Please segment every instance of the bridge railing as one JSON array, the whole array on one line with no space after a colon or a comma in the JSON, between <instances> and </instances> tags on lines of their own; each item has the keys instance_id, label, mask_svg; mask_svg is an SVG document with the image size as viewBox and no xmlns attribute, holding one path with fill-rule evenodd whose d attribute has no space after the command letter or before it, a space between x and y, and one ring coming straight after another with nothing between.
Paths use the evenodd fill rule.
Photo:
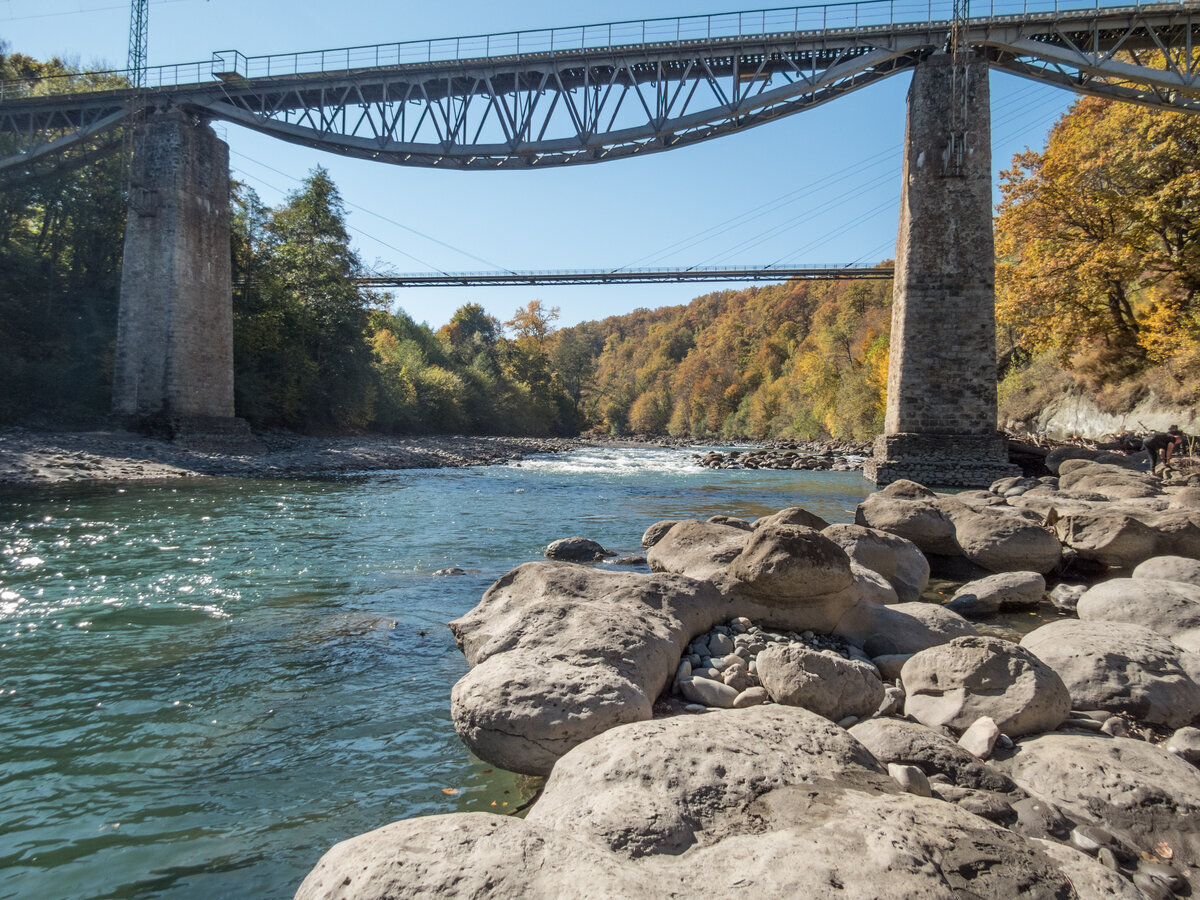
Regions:
<instances>
[{"instance_id":1,"label":"bridge railing","mask_svg":"<svg viewBox=\"0 0 1200 900\"><path fill-rule=\"evenodd\" d=\"M144 88L160 90L221 81L342 72L367 68L542 55L645 44L664 45L830 30L851 31L951 20L954 0L851 0L823 5L784 7L717 14L638 20L427 40L411 41L248 57L235 50L215 52L210 60L146 68ZM1123 7L1167 7L1191 5L1185 0L1167 3L1146 0L973 0L969 9L973 20ZM0 101L24 96L113 89L115 85L133 87L131 70L113 70L0 83Z\"/></svg>"}]
</instances>

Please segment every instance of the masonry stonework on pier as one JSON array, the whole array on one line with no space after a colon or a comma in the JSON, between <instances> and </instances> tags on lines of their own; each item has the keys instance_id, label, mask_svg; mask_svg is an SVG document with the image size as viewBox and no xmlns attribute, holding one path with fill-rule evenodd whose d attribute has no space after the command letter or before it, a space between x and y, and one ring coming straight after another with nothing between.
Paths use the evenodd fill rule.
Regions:
<instances>
[{"instance_id":1,"label":"masonry stonework on pier","mask_svg":"<svg viewBox=\"0 0 1200 900\"><path fill-rule=\"evenodd\" d=\"M975 56L955 74L952 56L939 52L916 65L909 93L902 190L895 270L885 432L877 440L865 474L880 485L904 478L927 484L954 486L985 486L998 478L1020 473L1008 462L1007 443L997 430L997 402L994 305L994 249L991 206L990 110L987 62ZM954 102L960 102L958 139L963 145L960 161L953 158Z\"/></svg>"},{"instance_id":2,"label":"masonry stonework on pier","mask_svg":"<svg viewBox=\"0 0 1200 900\"><path fill-rule=\"evenodd\" d=\"M229 149L206 122L180 109L148 110L135 131L122 273L113 398L114 416L132 425L156 424L174 434L242 432L246 424L234 418L230 233Z\"/></svg>"}]
</instances>

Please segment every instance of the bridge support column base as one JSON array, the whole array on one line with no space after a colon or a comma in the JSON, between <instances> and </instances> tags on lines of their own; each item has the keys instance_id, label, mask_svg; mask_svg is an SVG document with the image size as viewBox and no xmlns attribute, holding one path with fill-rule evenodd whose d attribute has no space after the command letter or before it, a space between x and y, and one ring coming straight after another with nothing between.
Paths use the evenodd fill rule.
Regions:
<instances>
[{"instance_id":1,"label":"bridge support column base","mask_svg":"<svg viewBox=\"0 0 1200 900\"><path fill-rule=\"evenodd\" d=\"M930 487L986 487L999 478L1022 474L1020 468L1009 462L1007 439L1000 435L936 435L903 433L879 435L875 441L872 458L864 464L864 476L881 486L902 479L911 480Z\"/></svg>"},{"instance_id":2,"label":"bridge support column base","mask_svg":"<svg viewBox=\"0 0 1200 900\"><path fill-rule=\"evenodd\" d=\"M236 417L201 416L197 415L160 415L151 416L139 415L113 415L109 421L116 427L174 441L190 441L202 439L219 439L224 442L252 440L254 436L246 420Z\"/></svg>"}]
</instances>

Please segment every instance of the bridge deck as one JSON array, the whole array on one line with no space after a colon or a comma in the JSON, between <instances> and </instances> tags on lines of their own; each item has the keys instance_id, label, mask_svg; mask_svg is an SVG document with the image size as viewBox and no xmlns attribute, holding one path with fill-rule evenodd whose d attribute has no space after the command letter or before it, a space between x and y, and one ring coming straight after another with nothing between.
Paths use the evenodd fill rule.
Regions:
<instances>
[{"instance_id":1,"label":"bridge deck","mask_svg":"<svg viewBox=\"0 0 1200 900\"><path fill-rule=\"evenodd\" d=\"M774 282L792 280L890 279L893 275L893 266L843 266L794 265L790 266L752 267L630 268L618 270L530 270L436 273L412 273L365 277L356 280L361 284L378 287L445 287L523 285L595 285L625 283L738 282Z\"/></svg>"}]
</instances>

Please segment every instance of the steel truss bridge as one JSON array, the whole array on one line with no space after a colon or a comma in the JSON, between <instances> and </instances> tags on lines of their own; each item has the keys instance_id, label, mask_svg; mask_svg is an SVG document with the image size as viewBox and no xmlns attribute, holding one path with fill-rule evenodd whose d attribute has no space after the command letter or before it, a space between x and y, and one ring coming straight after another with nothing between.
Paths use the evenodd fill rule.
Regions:
<instances>
[{"instance_id":1,"label":"steel truss bridge","mask_svg":"<svg viewBox=\"0 0 1200 900\"><path fill-rule=\"evenodd\" d=\"M754 267L627 268L607 271L589 270L527 270L438 273L413 273L369 276L356 279L359 284L375 287L453 287L476 286L577 285L597 285L623 283L702 282L754 282L796 280L823 281L846 279L886 280L893 277L893 266L845 266L792 265L788 266Z\"/></svg>"},{"instance_id":2,"label":"steel truss bridge","mask_svg":"<svg viewBox=\"0 0 1200 900\"><path fill-rule=\"evenodd\" d=\"M203 62L130 71L96 73L0 85L0 168L33 172L47 157L104 152L103 135L146 108L176 105L204 118L224 120L320 150L401 165L467 169L526 168L589 163L672 149L753 127L807 109L911 68L928 55L946 51L953 20L950 0L865 0L829 5L605 24L253 57L226 50ZM977 0L962 33L967 44L994 68L1080 92L1153 106L1200 111L1200 3L1193 1L1114 6L1059 0Z\"/></svg>"}]
</instances>

